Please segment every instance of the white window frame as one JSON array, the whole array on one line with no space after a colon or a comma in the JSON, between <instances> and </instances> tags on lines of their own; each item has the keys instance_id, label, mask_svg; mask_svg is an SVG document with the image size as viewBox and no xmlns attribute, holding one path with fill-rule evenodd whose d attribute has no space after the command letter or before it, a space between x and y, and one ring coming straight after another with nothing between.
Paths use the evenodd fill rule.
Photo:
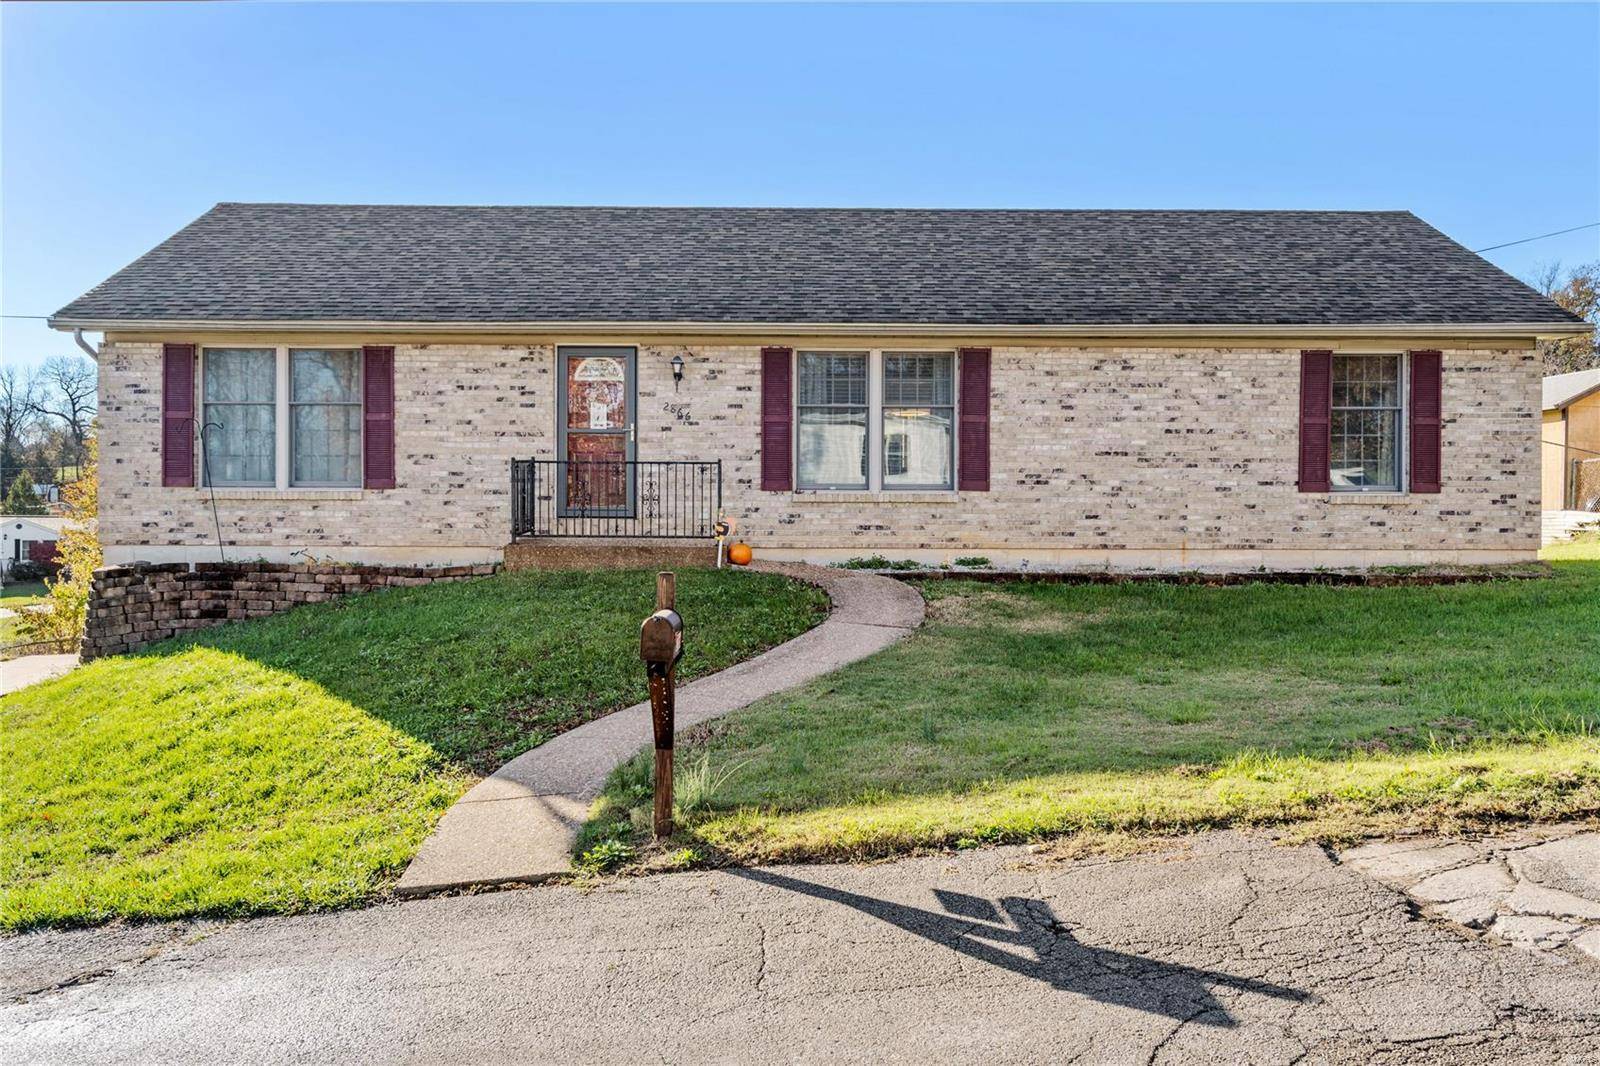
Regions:
<instances>
[{"instance_id":1,"label":"white window frame","mask_svg":"<svg viewBox=\"0 0 1600 1066\"><path fill-rule=\"evenodd\" d=\"M833 494L956 493L959 481L960 373L960 353L954 349L904 347L885 348L795 347L791 355L791 403L792 445L791 464L794 492L810 494ZM865 486L812 486L803 483L799 463L799 414L801 405L800 358L802 351L808 354L835 355L867 355L867 481ZM950 357L952 378L951 475L949 484L940 486L885 485L884 480L884 359L884 355L946 355Z\"/></svg>"},{"instance_id":2,"label":"white window frame","mask_svg":"<svg viewBox=\"0 0 1600 1066\"><path fill-rule=\"evenodd\" d=\"M292 358L295 351L353 352L356 360L357 377L355 402L330 403L293 401L292 391L284 397L289 411L280 419L288 428L290 439L287 454L291 465L287 473L289 488L325 488L354 489L363 487L364 453L365 360L361 346L316 346L294 345L283 348L287 368L283 377L292 390ZM293 479L294 428L293 411L296 406L354 406L361 412L363 417L358 419L356 478L349 482L315 481L297 481Z\"/></svg>"},{"instance_id":3,"label":"white window frame","mask_svg":"<svg viewBox=\"0 0 1600 1066\"><path fill-rule=\"evenodd\" d=\"M284 348L266 344L235 343L201 346L196 386L198 406L200 464L198 485L203 488L216 488L224 491L280 488L285 487L287 475L284 465L286 454L286 413L283 401L287 368ZM206 362L213 350L272 350L275 354L274 377L274 482L229 482L212 485L208 465L207 431L209 404L206 397Z\"/></svg>"},{"instance_id":4,"label":"white window frame","mask_svg":"<svg viewBox=\"0 0 1600 1066\"><path fill-rule=\"evenodd\" d=\"M1394 495L1409 493L1410 466L1409 437L1410 405L1411 407L1409 353L1389 351L1348 351L1334 350L1331 357L1394 358L1397 364L1399 400L1396 431L1396 483L1395 487L1381 486L1338 486L1331 475L1334 458L1332 448L1332 416L1334 408L1331 402L1333 385L1330 364L1329 451L1329 473L1328 484L1330 493L1351 494L1372 493Z\"/></svg>"},{"instance_id":5,"label":"white window frame","mask_svg":"<svg viewBox=\"0 0 1600 1066\"><path fill-rule=\"evenodd\" d=\"M275 355L274 416L274 482L229 483L213 486L220 491L288 491L294 489L321 489L337 491L354 491L364 488L364 475L359 473L356 481L347 484L298 482L292 480L292 415L290 350L315 350L356 351L358 360L358 406L365 411L365 362L362 345L264 344L239 342L196 346L199 353L199 373L195 384L197 405L202 427L205 419L205 361L210 350L239 349L272 349ZM202 432L199 444L199 488L210 488L207 451ZM361 454L357 472L364 472L365 422L362 418Z\"/></svg>"}]
</instances>

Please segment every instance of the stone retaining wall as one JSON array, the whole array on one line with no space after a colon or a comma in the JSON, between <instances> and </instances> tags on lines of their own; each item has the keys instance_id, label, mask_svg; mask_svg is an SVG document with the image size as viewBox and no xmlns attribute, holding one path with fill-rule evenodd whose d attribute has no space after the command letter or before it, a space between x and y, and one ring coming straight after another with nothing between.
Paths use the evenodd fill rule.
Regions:
<instances>
[{"instance_id":1,"label":"stone retaining wall","mask_svg":"<svg viewBox=\"0 0 1600 1066\"><path fill-rule=\"evenodd\" d=\"M500 568L495 564L430 568L398 566L289 564L260 562L139 564L98 569L94 575L81 654L84 660L138 650L146 645L197 629L233 621L267 616L304 604L326 601L346 594L390 587L413 586L492 575Z\"/></svg>"}]
</instances>

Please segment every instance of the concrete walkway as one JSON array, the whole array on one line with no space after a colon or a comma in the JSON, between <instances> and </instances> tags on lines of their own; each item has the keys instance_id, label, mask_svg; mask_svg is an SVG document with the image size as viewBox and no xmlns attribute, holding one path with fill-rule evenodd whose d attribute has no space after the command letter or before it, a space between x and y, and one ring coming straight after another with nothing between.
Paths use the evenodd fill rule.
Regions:
<instances>
[{"instance_id":1,"label":"concrete walkway","mask_svg":"<svg viewBox=\"0 0 1600 1066\"><path fill-rule=\"evenodd\" d=\"M651 742L650 707L645 701L578 727L514 759L472 789L448 811L401 878L396 891L410 897L453 888L513 882L536 882L568 871L578 829L611 771ZM740 708L764 696L797 686L892 645L923 622L924 606L919 592L895 580L864 573L798 564L770 563L755 566L764 572L778 573L822 587L833 603L828 619L798 638L730 668L678 688L675 722L679 731ZM684 624L691 641L695 620L687 617Z\"/></svg>"},{"instance_id":2,"label":"concrete walkway","mask_svg":"<svg viewBox=\"0 0 1600 1066\"><path fill-rule=\"evenodd\" d=\"M709 871L608 882L593 890L562 886L441 898L346 912L227 923L137 923L7 938L0 953L0 1062L15 1064L205 1063L1035 1063L1359 1063L1371 1066L1547 1066L1600 1062L1600 964L1569 946L1560 953L1529 952L1419 914L1403 895L1315 847L1274 847L1262 834L1201 834L1125 860L1064 860L1027 848L984 849L890 863Z\"/></svg>"},{"instance_id":3,"label":"concrete walkway","mask_svg":"<svg viewBox=\"0 0 1600 1066\"><path fill-rule=\"evenodd\" d=\"M5 695L41 681L56 677L66 673L79 664L78 654L46 654L25 656L0 663L0 695Z\"/></svg>"}]
</instances>

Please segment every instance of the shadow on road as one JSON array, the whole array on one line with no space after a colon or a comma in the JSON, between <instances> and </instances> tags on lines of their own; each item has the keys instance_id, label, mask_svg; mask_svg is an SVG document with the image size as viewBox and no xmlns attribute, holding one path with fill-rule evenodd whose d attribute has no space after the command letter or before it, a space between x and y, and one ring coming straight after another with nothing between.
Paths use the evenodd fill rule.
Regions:
<instances>
[{"instance_id":1,"label":"shadow on road","mask_svg":"<svg viewBox=\"0 0 1600 1066\"><path fill-rule=\"evenodd\" d=\"M1218 985L1300 1003L1312 997L1306 992L1258 980L1166 962L1082 944L1043 900L1004 896L997 902L961 893L935 889L934 894L947 913L926 910L824 886L763 869L731 869L731 875L845 905L975 959L1105 1003L1219 1027L1232 1027L1237 1023L1211 992ZM1022 949L1029 954L1018 954L1001 946Z\"/></svg>"}]
</instances>

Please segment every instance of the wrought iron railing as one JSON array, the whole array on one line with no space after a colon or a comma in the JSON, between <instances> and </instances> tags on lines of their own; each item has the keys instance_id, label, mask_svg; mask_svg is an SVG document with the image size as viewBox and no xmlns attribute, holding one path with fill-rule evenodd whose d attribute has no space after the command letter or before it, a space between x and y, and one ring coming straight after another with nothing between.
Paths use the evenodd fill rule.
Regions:
<instances>
[{"instance_id":1,"label":"wrought iron railing","mask_svg":"<svg viewBox=\"0 0 1600 1066\"><path fill-rule=\"evenodd\" d=\"M527 460L512 460L512 537L563 537L710 538L721 511L722 476L721 461Z\"/></svg>"}]
</instances>

